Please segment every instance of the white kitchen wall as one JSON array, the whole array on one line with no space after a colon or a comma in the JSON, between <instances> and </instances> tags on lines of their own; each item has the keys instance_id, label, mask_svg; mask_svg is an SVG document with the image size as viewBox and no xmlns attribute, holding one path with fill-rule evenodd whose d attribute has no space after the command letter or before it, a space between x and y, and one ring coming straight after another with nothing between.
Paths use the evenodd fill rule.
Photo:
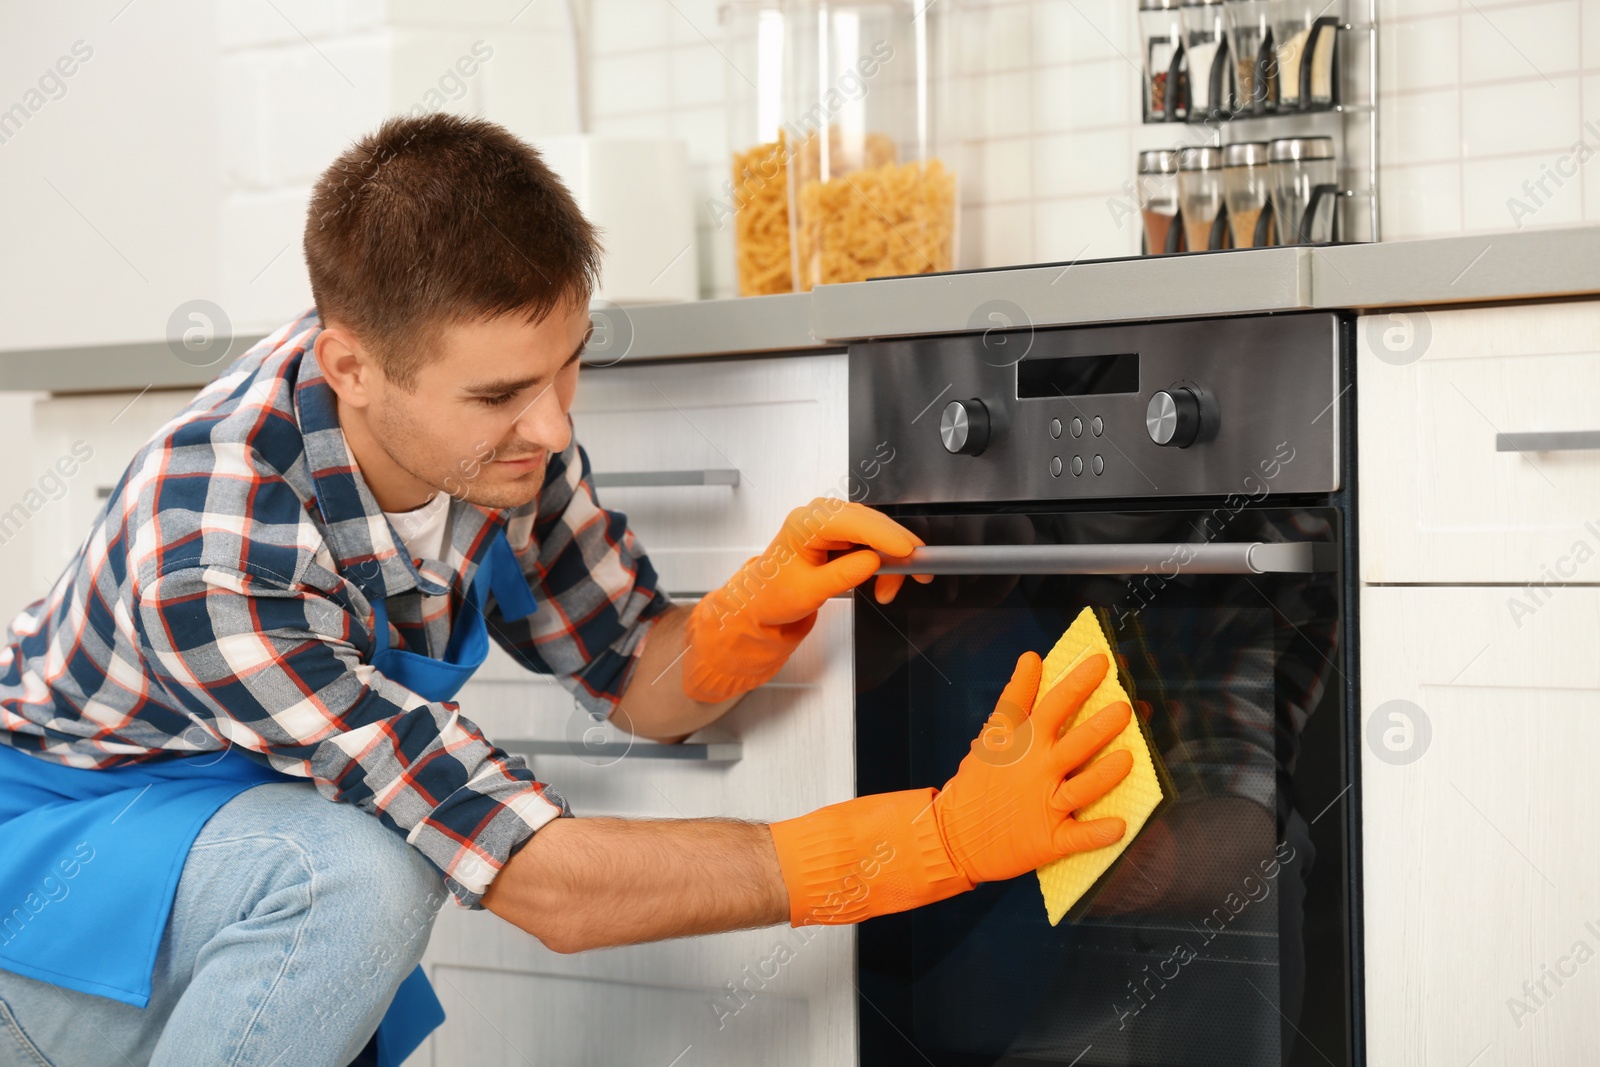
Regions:
<instances>
[{"instance_id":1,"label":"white kitchen wall","mask_svg":"<svg viewBox=\"0 0 1600 1067\"><path fill-rule=\"evenodd\" d=\"M219 302L240 332L269 329L309 300L299 249L305 199L315 174L348 142L391 114L423 105L486 115L531 138L574 132L577 124L565 5L554 0L168 0L160 4L99 1L29 8L0 39L0 109L22 99L39 74L82 39L95 53L0 146L0 188L12 206L0 276L0 349L159 338L172 308L195 297ZM1600 0L1381 0L1382 187L1384 236L1402 238L1600 220L1600 168L1572 150L1579 141L1600 152ZM952 88L963 142L946 150L961 169L964 209L960 264L972 266L1130 254L1137 250L1138 228L1111 207L1131 175L1135 151L1180 140L1186 131L1140 125L1136 0L940 0L935 13L958 11L963 24ZM706 203L726 178L730 147L724 105L729 76L716 0L579 0L589 17L591 128L594 133L684 139L693 162L702 295L732 295L731 228L717 229ZM469 76L455 66L478 40L494 50Z\"/></svg>"},{"instance_id":2,"label":"white kitchen wall","mask_svg":"<svg viewBox=\"0 0 1600 1067\"><path fill-rule=\"evenodd\" d=\"M220 56L218 64L221 195L218 234L221 303L238 330L269 330L311 301L301 249L307 199L316 177L351 142L394 114L439 110L487 116L526 138L576 131L572 54L561 3L549 0L461 0L449 4L422 0L216 0Z\"/></svg>"},{"instance_id":3,"label":"white kitchen wall","mask_svg":"<svg viewBox=\"0 0 1600 1067\"><path fill-rule=\"evenodd\" d=\"M1384 237L1396 239L1600 221L1600 163L1573 149L1581 141L1600 154L1600 1L1380 0L1380 182ZM1134 254L1140 241L1136 227L1109 208L1132 175L1136 151L1175 142L1175 131L1141 125L1136 0L942 0L941 9L963 8L962 52L954 83L965 144L954 151L963 172L962 267ZM730 227L717 230L704 203L727 177L728 137L721 104L727 83L715 0L594 0L594 131L687 138L699 183L703 291L708 297L734 294ZM1346 0L1359 17L1366 0Z\"/></svg>"},{"instance_id":4,"label":"white kitchen wall","mask_svg":"<svg viewBox=\"0 0 1600 1067\"><path fill-rule=\"evenodd\" d=\"M158 338L172 309L187 299L213 296L216 272L215 33L210 3L134 3L106 0L69 4L25 4L5 0L0 9L0 200L5 206L0 262L0 349Z\"/></svg>"}]
</instances>

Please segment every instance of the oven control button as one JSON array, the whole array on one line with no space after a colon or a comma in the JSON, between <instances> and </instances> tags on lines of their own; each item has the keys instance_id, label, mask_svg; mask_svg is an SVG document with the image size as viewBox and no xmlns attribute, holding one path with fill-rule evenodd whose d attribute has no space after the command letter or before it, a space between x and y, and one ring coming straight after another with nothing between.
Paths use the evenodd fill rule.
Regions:
<instances>
[{"instance_id":1,"label":"oven control button","mask_svg":"<svg viewBox=\"0 0 1600 1067\"><path fill-rule=\"evenodd\" d=\"M1146 423L1149 436L1156 445L1186 448L1195 441L1200 429L1200 403L1194 393L1188 389L1177 388L1156 392L1147 405Z\"/></svg>"},{"instance_id":2,"label":"oven control button","mask_svg":"<svg viewBox=\"0 0 1600 1067\"><path fill-rule=\"evenodd\" d=\"M949 453L976 456L982 453L987 446L990 433L990 417L984 404L978 398L964 401L952 401L943 410L940 425L940 434L944 447Z\"/></svg>"},{"instance_id":3,"label":"oven control button","mask_svg":"<svg viewBox=\"0 0 1600 1067\"><path fill-rule=\"evenodd\" d=\"M1049 465L1051 475L1058 478L1061 476L1063 467L1062 462L1059 456L1051 457Z\"/></svg>"}]
</instances>

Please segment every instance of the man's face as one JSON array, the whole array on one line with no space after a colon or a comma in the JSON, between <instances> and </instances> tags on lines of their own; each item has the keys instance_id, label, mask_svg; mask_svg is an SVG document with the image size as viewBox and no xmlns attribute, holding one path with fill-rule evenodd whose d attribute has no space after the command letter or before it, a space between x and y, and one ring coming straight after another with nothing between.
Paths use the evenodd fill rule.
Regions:
<instances>
[{"instance_id":1,"label":"man's face","mask_svg":"<svg viewBox=\"0 0 1600 1067\"><path fill-rule=\"evenodd\" d=\"M572 438L567 415L574 398L579 370L577 359L591 329L587 306L564 304L534 325L515 315L444 327L437 347L423 362L409 391L384 378L374 390L367 420L372 433L391 460L415 479L458 498L487 507L506 508L527 504L538 496L550 454L564 451Z\"/></svg>"}]
</instances>

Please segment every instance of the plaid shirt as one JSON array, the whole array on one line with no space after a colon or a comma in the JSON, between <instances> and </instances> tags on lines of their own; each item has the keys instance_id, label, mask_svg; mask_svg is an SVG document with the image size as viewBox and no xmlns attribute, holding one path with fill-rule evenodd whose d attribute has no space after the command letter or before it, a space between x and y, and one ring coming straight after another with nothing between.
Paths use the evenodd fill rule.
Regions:
<instances>
[{"instance_id":1,"label":"plaid shirt","mask_svg":"<svg viewBox=\"0 0 1600 1067\"><path fill-rule=\"evenodd\" d=\"M391 626L384 644L439 657L481 560L503 528L540 605L532 616L509 624L493 606L486 619L496 640L532 671L554 674L590 712L609 715L626 687L650 624L669 604L623 515L599 508L589 478L588 459L575 442L551 461L538 501L510 511L449 502L447 559L412 561L362 478L338 426L335 399L311 350L322 324L313 310L262 341L201 392L135 455L73 562L46 596L12 622L0 651L0 741L40 757L88 769L237 748L288 774L310 778L325 797L358 805L397 832L440 869L457 900L473 908L512 852L550 819L571 813L557 792L537 782L523 760L496 748L454 702L429 702L371 668L375 597L385 597Z\"/></svg>"}]
</instances>

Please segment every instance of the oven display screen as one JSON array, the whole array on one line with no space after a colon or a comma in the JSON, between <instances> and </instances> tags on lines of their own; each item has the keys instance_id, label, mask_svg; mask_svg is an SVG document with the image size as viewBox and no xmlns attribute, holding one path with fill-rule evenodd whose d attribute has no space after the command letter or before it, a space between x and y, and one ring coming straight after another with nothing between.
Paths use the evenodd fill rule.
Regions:
<instances>
[{"instance_id":1,"label":"oven display screen","mask_svg":"<svg viewBox=\"0 0 1600 1067\"><path fill-rule=\"evenodd\" d=\"M1017 366L1017 395L1019 399L1070 397L1139 392L1139 356L1137 352L1105 355L1023 359Z\"/></svg>"}]
</instances>

